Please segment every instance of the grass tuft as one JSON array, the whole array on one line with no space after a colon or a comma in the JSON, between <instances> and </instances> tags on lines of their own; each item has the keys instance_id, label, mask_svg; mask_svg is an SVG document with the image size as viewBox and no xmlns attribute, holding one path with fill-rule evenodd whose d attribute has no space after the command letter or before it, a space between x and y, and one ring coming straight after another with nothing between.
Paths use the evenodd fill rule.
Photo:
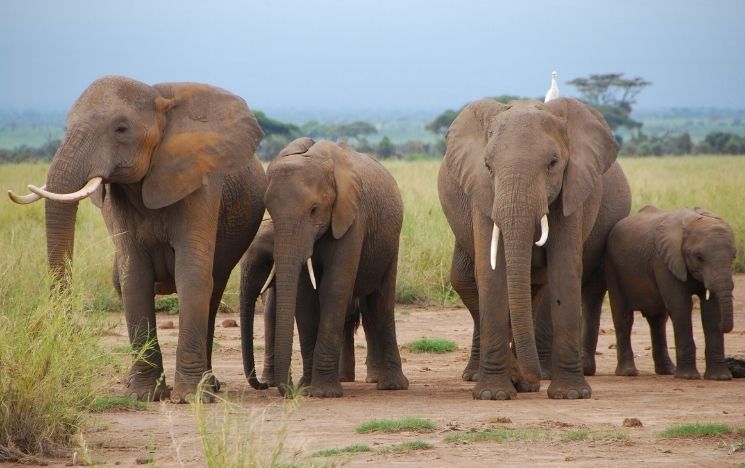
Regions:
<instances>
[{"instance_id":1,"label":"grass tuft","mask_svg":"<svg viewBox=\"0 0 745 468\"><path fill-rule=\"evenodd\" d=\"M397 454L407 453L412 451L433 449L434 445L424 441L420 440L414 440L396 444L384 450L384 452L396 453Z\"/></svg>"},{"instance_id":2,"label":"grass tuft","mask_svg":"<svg viewBox=\"0 0 745 468\"><path fill-rule=\"evenodd\" d=\"M420 339L410 342L405 346L415 353L435 353L440 354L455 351L457 347L456 343L451 340L439 338L428 338L424 337Z\"/></svg>"},{"instance_id":3,"label":"grass tuft","mask_svg":"<svg viewBox=\"0 0 745 468\"><path fill-rule=\"evenodd\" d=\"M584 429L576 429L565 432L561 437L561 441L582 441L587 439L590 435L588 430Z\"/></svg>"},{"instance_id":4,"label":"grass tuft","mask_svg":"<svg viewBox=\"0 0 745 468\"><path fill-rule=\"evenodd\" d=\"M378 432L393 433L406 431L429 432L436 430L438 426L432 421L427 419L412 417L396 420L373 420L359 425L356 429L356 433L365 433Z\"/></svg>"},{"instance_id":5,"label":"grass tuft","mask_svg":"<svg viewBox=\"0 0 745 468\"><path fill-rule=\"evenodd\" d=\"M666 429L659 434L659 437L666 438L696 438L717 437L729 434L733 431L729 426L723 424L711 423L693 423L689 424L683 424L671 427Z\"/></svg>"},{"instance_id":6,"label":"grass tuft","mask_svg":"<svg viewBox=\"0 0 745 468\"><path fill-rule=\"evenodd\" d=\"M546 436L545 432L540 430L534 429L495 428L478 431L468 432L456 432L445 437L444 442L448 443L477 442L482 441L507 442L527 440L537 440Z\"/></svg>"},{"instance_id":7,"label":"grass tuft","mask_svg":"<svg viewBox=\"0 0 745 468\"><path fill-rule=\"evenodd\" d=\"M360 453L365 452L371 452L372 450L368 445L362 444L354 444L339 448L324 449L316 452L311 456L318 457L327 457L336 456L344 454Z\"/></svg>"},{"instance_id":8,"label":"grass tuft","mask_svg":"<svg viewBox=\"0 0 745 468\"><path fill-rule=\"evenodd\" d=\"M160 297L156 298L155 305L155 312L166 312L172 315L178 314L179 310L179 305L178 298L175 294L170 296Z\"/></svg>"},{"instance_id":9,"label":"grass tuft","mask_svg":"<svg viewBox=\"0 0 745 468\"><path fill-rule=\"evenodd\" d=\"M123 396L109 396L105 397L99 397L93 400L90 405L89 411L94 412L130 411L143 410L147 410L149 406L147 402L137 400L131 397Z\"/></svg>"}]
</instances>

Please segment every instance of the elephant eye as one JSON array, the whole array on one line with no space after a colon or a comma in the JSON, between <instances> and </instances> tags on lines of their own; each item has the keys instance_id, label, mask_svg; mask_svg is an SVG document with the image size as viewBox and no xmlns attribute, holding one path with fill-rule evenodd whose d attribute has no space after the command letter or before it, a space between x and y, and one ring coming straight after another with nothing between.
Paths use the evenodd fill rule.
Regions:
<instances>
[{"instance_id":1,"label":"elephant eye","mask_svg":"<svg viewBox=\"0 0 745 468\"><path fill-rule=\"evenodd\" d=\"M484 165L489 172L491 173L492 171L492 169L488 161L485 160L484 163Z\"/></svg>"},{"instance_id":2,"label":"elephant eye","mask_svg":"<svg viewBox=\"0 0 745 468\"><path fill-rule=\"evenodd\" d=\"M119 134L123 134L123 133L127 132L128 128L127 124L121 123L115 128L115 132Z\"/></svg>"},{"instance_id":3,"label":"elephant eye","mask_svg":"<svg viewBox=\"0 0 745 468\"><path fill-rule=\"evenodd\" d=\"M698 252L697 252L693 254L695 255L694 256L698 261L703 262L704 260L704 258L702 254Z\"/></svg>"},{"instance_id":4,"label":"elephant eye","mask_svg":"<svg viewBox=\"0 0 745 468\"><path fill-rule=\"evenodd\" d=\"M316 204L314 204L311 209L310 211L310 215L314 217L318 210L318 205Z\"/></svg>"},{"instance_id":5,"label":"elephant eye","mask_svg":"<svg viewBox=\"0 0 745 468\"><path fill-rule=\"evenodd\" d=\"M558 156L554 154L551 161L550 161L548 165L548 169L550 170L556 167L559 161Z\"/></svg>"}]
</instances>

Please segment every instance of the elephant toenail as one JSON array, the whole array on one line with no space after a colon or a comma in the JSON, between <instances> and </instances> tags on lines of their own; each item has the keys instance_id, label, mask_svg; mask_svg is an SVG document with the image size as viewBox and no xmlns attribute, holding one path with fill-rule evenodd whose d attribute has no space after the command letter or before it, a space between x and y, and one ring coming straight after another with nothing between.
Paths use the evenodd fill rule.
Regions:
<instances>
[{"instance_id":1,"label":"elephant toenail","mask_svg":"<svg viewBox=\"0 0 745 468\"><path fill-rule=\"evenodd\" d=\"M507 400L508 398L508 397L507 393L503 391L500 391L496 393L495 399L498 400Z\"/></svg>"},{"instance_id":2,"label":"elephant toenail","mask_svg":"<svg viewBox=\"0 0 745 468\"><path fill-rule=\"evenodd\" d=\"M579 392L575 390L569 390L567 393L566 398L569 399L575 399L579 398Z\"/></svg>"},{"instance_id":3,"label":"elephant toenail","mask_svg":"<svg viewBox=\"0 0 745 468\"><path fill-rule=\"evenodd\" d=\"M590 396L590 391L586 389L583 389L582 392L582 398L589 398Z\"/></svg>"},{"instance_id":4,"label":"elephant toenail","mask_svg":"<svg viewBox=\"0 0 745 468\"><path fill-rule=\"evenodd\" d=\"M492 399L491 391L485 390L483 391L482 391L480 395L480 399L484 400L488 400Z\"/></svg>"}]
</instances>

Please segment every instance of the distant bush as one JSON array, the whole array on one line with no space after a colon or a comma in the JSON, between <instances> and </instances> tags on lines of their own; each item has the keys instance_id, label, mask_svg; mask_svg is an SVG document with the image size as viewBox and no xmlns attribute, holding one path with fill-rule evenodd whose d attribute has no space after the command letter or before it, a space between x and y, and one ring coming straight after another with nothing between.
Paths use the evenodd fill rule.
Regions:
<instances>
[{"instance_id":1,"label":"distant bush","mask_svg":"<svg viewBox=\"0 0 745 468\"><path fill-rule=\"evenodd\" d=\"M647 136L642 135L624 143L620 152L622 155L637 156L647 156L678 155L691 154L693 146L689 132L686 132L680 135Z\"/></svg>"},{"instance_id":2,"label":"distant bush","mask_svg":"<svg viewBox=\"0 0 745 468\"><path fill-rule=\"evenodd\" d=\"M695 152L701 154L712 154L716 153L723 154L745 154L745 137L736 134L725 132L714 132L707 135L703 141L696 145Z\"/></svg>"},{"instance_id":3,"label":"distant bush","mask_svg":"<svg viewBox=\"0 0 745 468\"><path fill-rule=\"evenodd\" d=\"M23 145L13 149L0 149L0 164L7 163L36 162L46 162L51 161L60 144L60 140L52 140L47 143L38 147L30 147Z\"/></svg>"}]
</instances>

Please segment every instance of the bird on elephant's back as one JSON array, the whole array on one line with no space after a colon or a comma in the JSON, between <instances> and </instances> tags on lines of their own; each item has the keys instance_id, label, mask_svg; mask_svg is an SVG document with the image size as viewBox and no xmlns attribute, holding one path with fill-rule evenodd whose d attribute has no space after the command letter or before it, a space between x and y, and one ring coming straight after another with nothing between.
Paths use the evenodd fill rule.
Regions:
<instances>
[{"instance_id":1,"label":"bird on elephant's back","mask_svg":"<svg viewBox=\"0 0 745 468\"><path fill-rule=\"evenodd\" d=\"M388 171L370 156L358 153L347 145L301 138L289 143L270 164L267 170L268 186L264 200L274 225L274 247L276 307L274 369L280 392L286 392L291 382L289 372L294 321L300 289L309 287L308 281L300 281L302 269L321 272L317 292L320 312L317 323L298 324L302 348L313 355L311 375L299 380L310 396L337 397L343 395L338 373L339 351L346 313L353 297L364 300L368 307L367 313L378 347L378 389L408 389L408 381L402 371L395 331L394 311L395 285L399 240L403 216L402 201L396 182Z\"/></svg>"},{"instance_id":2,"label":"bird on elephant's back","mask_svg":"<svg viewBox=\"0 0 745 468\"><path fill-rule=\"evenodd\" d=\"M585 317L585 335L605 293L605 283L597 280L607 235L615 222L627 215L630 208L630 193L625 176L615 160L619 148L614 136L600 114L578 101L559 97L545 104L532 101L516 101L507 105L488 99L473 102L463 109L446 133L447 151L437 179L441 204L456 239L450 280L474 318L472 355L462 377L477 381L472 394L477 399L507 399L516 397L517 391L538 391L543 363L549 360L539 359L532 314L544 305L554 340L548 340L552 381L547 394L553 398L589 398L592 390L583 375L581 315ZM516 359L515 366L509 340L513 340ZM591 313L582 314L583 304ZM509 372L514 366L518 375Z\"/></svg>"},{"instance_id":3,"label":"bird on elephant's back","mask_svg":"<svg viewBox=\"0 0 745 468\"><path fill-rule=\"evenodd\" d=\"M114 282L121 294L130 340L137 358L129 372L125 394L142 399L170 398L181 403L194 396L203 377L210 376L204 387L208 392L217 390L220 384L211 374L211 355L215 316L228 277L258 229L264 209L262 196L266 188L266 175L254 153L264 133L243 99L224 90L204 84L166 83L152 86L124 77L108 76L91 83L68 112L66 134L53 159L44 187L28 186L35 193L21 197L9 193L17 203L29 203L45 197L48 261L53 274L64 284L69 276L66 270L72 255L77 203L89 196L100 207L116 250ZM180 306L179 333L173 390L165 385L161 352L157 340L154 306L156 285L159 292L178 292Z\"/></svg>"}]
</instances>

